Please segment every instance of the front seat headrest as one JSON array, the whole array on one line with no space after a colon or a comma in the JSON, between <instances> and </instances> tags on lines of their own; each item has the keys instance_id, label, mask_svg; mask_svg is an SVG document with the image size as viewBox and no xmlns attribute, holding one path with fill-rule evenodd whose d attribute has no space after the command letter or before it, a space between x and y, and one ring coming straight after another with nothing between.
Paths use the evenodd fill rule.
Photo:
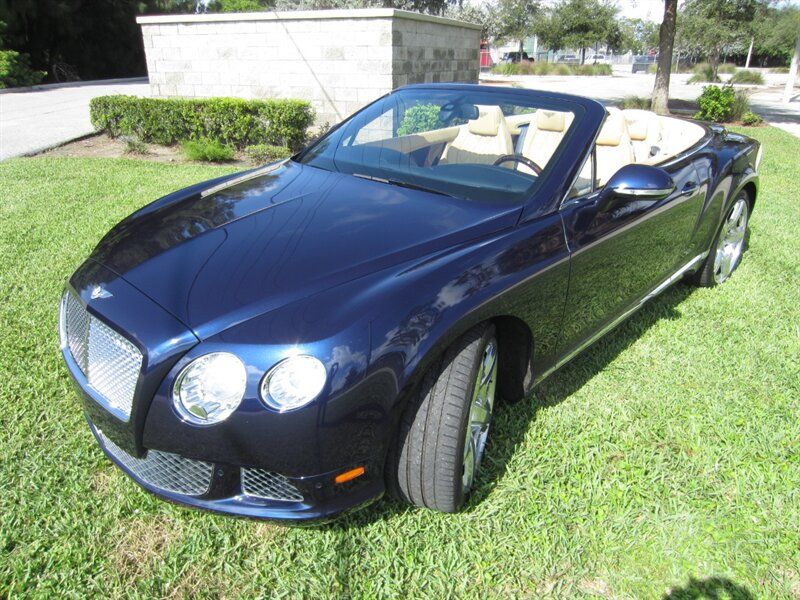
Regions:
<instances>
[{"instance_id":1,"label":"front seat headrest","mask_svg":"<svg viewBox=\"0 0 800 600\"><path fill-rule=\"evenodd\" d=\"M482 136L497 136L503 115L499 106L479 106L479 118L468 121L468 129L470 133Z\"/></svg>"},{"instance_id":2,"label":"front seat headrest","mask_svg":"<svg viewBox=\"0 0 800 600\"><path fill-rule=\"evenodd\" d=\"M566 122L565 113L563 112L540 109L537 112L537 128L542 131L564 132L566 128Z\"/></svg>"}]
</instances>

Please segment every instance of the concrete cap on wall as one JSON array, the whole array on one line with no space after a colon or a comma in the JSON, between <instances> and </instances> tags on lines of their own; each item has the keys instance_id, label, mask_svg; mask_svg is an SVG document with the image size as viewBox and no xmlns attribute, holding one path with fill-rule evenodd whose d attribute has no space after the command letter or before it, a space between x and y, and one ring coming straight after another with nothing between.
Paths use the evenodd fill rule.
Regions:
<instances>
[{"instance_id":1,"label":"concrete cap on wall","mask_svg":"<svg viewBox=\"0 0 800 600\"><path fill-rule=\"evenodd\" d=\"M395 9L376 8L378 9L345 9L298 11L269 11L245 13L185 14L179 14L144 16L137 17L136 22L141 25L150 24L175 24L241 21L273 21L349 19L385 19L390 18L423 21L471 29L481 30L481 25L449 18Z\"/></svg>"}]
</instances>

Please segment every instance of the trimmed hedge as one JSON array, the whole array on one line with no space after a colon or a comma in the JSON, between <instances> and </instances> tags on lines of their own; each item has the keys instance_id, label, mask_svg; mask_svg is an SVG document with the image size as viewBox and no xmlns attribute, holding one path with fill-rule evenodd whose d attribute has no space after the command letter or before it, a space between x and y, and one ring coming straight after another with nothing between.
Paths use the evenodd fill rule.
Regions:
<instances>
[{"instance_id":1,"label":"trimmed hedge","mask_svg":"<svg viewBox=\"0 0 800 600\"><path fill-rule=\"evenodd\" d=\"M265 164L286 158L292 155L292 151L287 146L277 146L266 144L258 144L249 146L244 149L245 153L251 161L257 164Z\"/></svg>"},{"instance_id":2,"label":"trimmed hedge","mask_svg":"<svg viewBox=\"0 0 800 600\"><path fill-rule=\"evenodd\" d=\"M95 97L90 104L90 116L92 125L114 137L126 135L157 144L170 145L183 140L207 138L238 148L254 144L283 145L297 150L305 141L307 128L314 122L314 112L308 102L287 99L251 100L231 98L185 99L158 99L119 95Z\"/></svg>"}]
</instances>

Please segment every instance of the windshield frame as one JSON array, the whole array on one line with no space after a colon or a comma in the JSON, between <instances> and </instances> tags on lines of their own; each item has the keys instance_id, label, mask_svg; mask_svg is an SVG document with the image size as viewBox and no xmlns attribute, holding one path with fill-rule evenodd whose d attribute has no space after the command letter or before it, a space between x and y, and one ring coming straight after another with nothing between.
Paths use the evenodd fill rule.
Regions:
<instances>
[{"instance_id":1,"label":"windshield frame","mask_svg":"<svg viewBox=\"0 0 800 600\"><path fill-rule=\"evenodd\" d=\"M560 93L505 87L501 89L472 84L419 84L404 86L380 97L335 126L290 159L307 167L320 168L303 162L307 155L334 136L342 134L343 129L366 111L393 95L409 91L417 92L427 90L438 92L442 90L465 93L475 92L483 94L496 92L517 99L522 103L533 104L537 108L573 112L573 121L543 174L527 191L524 196L514 200L514 204L524 207L520 221L558 210L562 198L567 192L585 157L591 150L593 141L605 118L606 112L602 104L592 99Z\"/></svg>"}]
</instances>

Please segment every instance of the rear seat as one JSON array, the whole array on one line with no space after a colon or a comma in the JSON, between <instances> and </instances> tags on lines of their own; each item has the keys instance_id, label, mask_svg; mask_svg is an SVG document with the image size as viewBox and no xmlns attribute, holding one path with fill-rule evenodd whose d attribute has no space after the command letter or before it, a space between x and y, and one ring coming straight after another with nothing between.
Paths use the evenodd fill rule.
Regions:
<instances>
[{"instance_id":1,"label":"rear seat","mask_svg":"<svg viewBox=\"0 0 800 600\"><path fill-rule=\"evenodd\" d=\"M632 145L635 162L640 163L657 162L664 153L662 122L658 115L650 111L634 109L628 109L623 111Z\"/></svg>"}]
</instances>

